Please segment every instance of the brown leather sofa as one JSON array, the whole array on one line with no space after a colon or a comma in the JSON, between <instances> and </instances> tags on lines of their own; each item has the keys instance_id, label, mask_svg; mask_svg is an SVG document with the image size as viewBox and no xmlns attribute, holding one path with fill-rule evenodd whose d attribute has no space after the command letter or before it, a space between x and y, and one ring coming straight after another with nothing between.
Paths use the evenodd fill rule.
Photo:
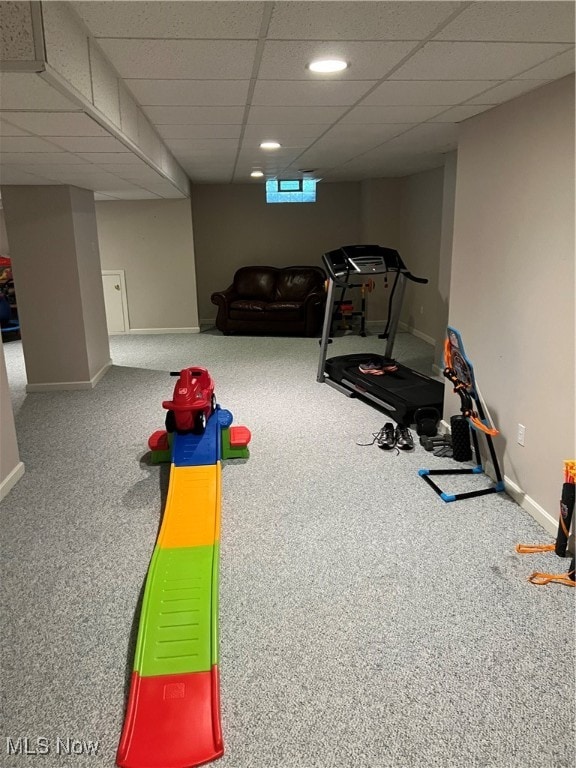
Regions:
<instances>
[{"instance_id":1,"label":"brown leather sofa","mask_svg":"<svg viewBox=\"0 0 576 768\"><path fill-rule=\"evenodd\" d=\"M223 291L212 293L211 302L219 307L215 325L223 334L238 333L253 334L314 336L319 333L322 323L326 299L325 286L326 275L321 268L312 266L293 266L282 268L267 266L246 266L236 271L232 285Z\"/></svg>"}]
</instances>

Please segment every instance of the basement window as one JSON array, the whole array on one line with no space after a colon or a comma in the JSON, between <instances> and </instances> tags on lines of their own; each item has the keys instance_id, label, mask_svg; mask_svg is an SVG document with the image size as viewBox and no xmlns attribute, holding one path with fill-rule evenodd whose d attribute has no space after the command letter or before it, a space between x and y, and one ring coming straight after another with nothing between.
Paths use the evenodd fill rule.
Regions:
<instances>
[{"instance_id":1,"label":"basement window","mask_svg":"<svg viewBox=\"0 0 576 768\"><path fill-rule=\"evenodd\" d=\"M317 180L308 178L290 180L286 179L268 179L266 182L266 203L312 203L316 201L316 188Z\"/></svg>"}]
</instances>

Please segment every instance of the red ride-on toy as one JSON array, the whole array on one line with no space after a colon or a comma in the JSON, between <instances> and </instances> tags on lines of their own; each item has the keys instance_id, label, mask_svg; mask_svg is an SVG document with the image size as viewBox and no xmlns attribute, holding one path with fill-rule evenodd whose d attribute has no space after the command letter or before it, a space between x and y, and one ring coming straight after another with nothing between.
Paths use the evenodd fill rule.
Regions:
<instances>
[{"instance_id":1,"label":"red ride-on toy","mask_svg":"<svg viewBox=\"0 0 576 768\"><path fill-rule=\"evenodd\" d=\"M207 369L199 367L190 367L177 372L170 372L170 375L179 377L174 389L172 401L163 401L161 406L167 410L165 423L167 432L187 433L192 432L199 434L204 432L208 419L216 409L216 399L214 393L214 383Z\"/></svg>"}]
</instances>

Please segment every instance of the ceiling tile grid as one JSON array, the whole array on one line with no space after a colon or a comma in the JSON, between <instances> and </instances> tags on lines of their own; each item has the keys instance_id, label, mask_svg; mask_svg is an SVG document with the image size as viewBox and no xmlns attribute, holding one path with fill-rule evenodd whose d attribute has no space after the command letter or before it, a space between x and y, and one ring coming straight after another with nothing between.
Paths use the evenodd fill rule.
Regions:
<instances>
[{"instance_id":1,"label":"ceiling tile grid","mask_svg":"<svg viewBox=\"0 0 576 768\"><path fill-rule=\"evenodd\" d=\"M254 167L277 177L316 167L326 180L354 180L422 171L443 163L443 154L457 147L458 123L574 71L574 3L564 2L437 1L385 2L344 1L280 2L91 2L70 3L90 36L91 67L97 72L94 97L115 114L122 131L161 164L166 162L166 145L194 183L247 182ZM85 114L74 114L63 95L46 92L24 93L14 79L2 96L0 136L11 139L4 150L12 174L30 175L30 162L13 165L15 155L65 154L77 159L58 164L38 159L39 176L45 167L82 168L79 162L97 167L108 187L99 190L103 195L128 194L123 184L135 183L135 194L171 195L175 189L145 165ZM306 67L314 57L341 56L350 64L342 73L317 75ZM276 139L282 149L266 153L258 146L263 139ZM115 94L110 72L120 75ZM50 34L62 39L62 31L51 29Z\"/></svg>"}]
</instances>

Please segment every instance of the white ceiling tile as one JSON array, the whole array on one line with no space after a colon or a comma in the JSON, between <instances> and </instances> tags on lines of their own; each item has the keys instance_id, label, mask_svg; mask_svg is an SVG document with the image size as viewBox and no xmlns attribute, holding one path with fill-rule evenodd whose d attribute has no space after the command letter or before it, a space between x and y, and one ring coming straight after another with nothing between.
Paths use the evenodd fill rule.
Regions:
<instances>
[{"instance_id":1,"label":"white ceiling tile","mask_svg":"<svg viewBox=\"0 0 576 768\"><path fill-rule=\"evenodd\" d=\"M352 109L342 120L343 123L356 123L360 124L379 123L417 123L422 122L437 114L446 108L442 106L365 106L361 105Z\"/></svg>"},{"instance_id":2,"label":"white ceiling tile","mask_svg":"<svg viewBox=\"0 0 576 768\"><path fill-rule=\"evenodd\" d=\"M42 79L40 75L32 73L1 72L0 77L1 109L6 110L10 109L17 110L24 110L28 109L39 110L81 111L81 106L63 95Z\"/></svg>"},{"instance_id":3,"label":"white ceiling tile","mask_svg":"<svg viewBox=\"0 0 576 768\"><path fill-rule=\"evenodd\" d=\"M234 166L235 158L217 158L213 159L199 158L183 158L181 161L183 169L184 168L188 174L192 171L199 172L204 172L208 170L218 171L227 173L231 171Z\"/></svg>"},{"instance_id":4,"label":"white ceiling tile","mask_svg":"<svg viewBox=\"0 0 576 768\"><path fill-rule=\"evenodd\" d=\"M340 80L380 80L416 46L417 42L391 42L384 45L378 42L320 41L272 41L265 42L259 73L259 79L286 80L333 81ZM343 58L351 64L347 70L330 75L318 75L305 67L313 59L326 57Z\"/></svg>"},{"instance_id":5,"label":"white ceiling tile","mask_svg":"<svg viewBox=\"0 0 576 768\"><path fill-rule=\"evenodd\" d=\"M575 59L574 50L573 48L544 63L515 76L519 79L557 79L575 72Z\"/></svg>"},{"instance_id":6,"label":"white ceiling tile","mask_svg":"<svg viewBox=\"0 0 576 768\"><path fill-rule=\"evenodd\" d=\"M107 136L108 132L86 114L57 112L29 112L7 111L2 113L2 117L11 123L40 136L47 137L78 136Z\"/></svg>"},{"instance_id":7,"label":"white ceiling tile","mask_svg":"<svg viewBox=\"0 0 576 768\"><path fill-rule=\"evenodd\" d=\"M256 51L256 42L249 41L207 40L192 40L116 39L107 38L98 40L102 49L121 76L125 78L162 79L184 78L191 79L248 79L251 75L253 58Z\"/></svg>"},{"instance_id":8,"label":"white ceiling tile","mask_svg":"<svg viewBox=\"0 0 576 768\"><path fill-rule=\"evenodd\" d=\"M455 2L323 2L318 2L279 2L274 4L274 9L268 34L270 38L292 39L377 40L422 40L462 4Z\"/></svg>"},{"instance_id":9,"label":"white ceiling tile","mask_svg":"<svg viewBox=\"0 0 576 768\"><path fill-rule=\"evenodd\" d=\"M217 153L230 150L235 151L238 145L238 139L198 138L200 139L167 139L165 144L175 153L192 153L203 150Z\"/></svg>"},{"instance_id":10,"label":"white ceiling tile","mask_svg":"<svg viewBox=\"0 0 576 768\"><path fill-rule=\"evenodd\" d=\"M65 175L68 177L81 178L85 177L96 178L105 178L110 179L115 178L113 174L108 173L106 169L92 164L84 165L52 165L43 171L47 175Z\"/></svg>"},{"instance_id":11,"label":"white ceiling tile","mask_svg":"<svg viewBox=\"0 0 576 768\"><path fill-rule=\"evenodd\" d=\"M12 166L2 166L0 169L0 184L5 185L11 184L18 185L49 185L54 184L54 181L48 178L35 174L37 173L32 174L24 171L19 168Z\"/></svg>"},{"instance_id":12,"label":"white ceiling tile","mask_svg":"<svg viewBox=\"0 0 576 768\"><path fill-rule=\"evenodd\" d=\"M132 163L137 164L141 162L140 158L126 150L125 152L77 152L78 156L91 163L102 165L127 164Z\"/></svg>"},{"instance_id":13,"label":"white ceiling tile","mask_svg":"<svg viewBox=\"0 0 576 768\"><path fill-rule=\"evenodd\" d=\"M179 125L158 125L157 129L160 135L165 139L210 138L239 138L241 131L241 123L226 125L219 124Z\"/></svg>"},{"instance_id":14,"label":"white ceiling tile","mask_svg":"<svg viewBox=\"0 0 576 768\"><path fill-rule=\"evenodd\" d=\"M546 43L496 43L472 42L468 43L456 42L431 42L426 44L391 76L393 80L413 79L418 80L451 80L456 75L458 79L481 80L508 79L527 69L564 50L565 46Z\"/></svg>"},{"instance_id":15,"label":"white ceiling tile","mask_svg":"<svg viewBox=\"0 0 576 768\"><path fill-rule=\"evenodd\" d=\"M30 134L20 128L15 126L4 120L0 120L0 136L30 136Z\"/></svg>"},{"instance_id":16,"label":"white ceiling tile","mask_svg":"<svg viewBox=\"0 0 576 768\"><path fill-rule=\"evenodd\" d=\"M203 150L199 150L193 153L185 152L175 154L181 166L187 166L191 165L196 167L201 166L207 166L214 167L223 166L227 167L227 165L234 162L236 158L236 150L232 151L224 151L216 155L212 152Z\"/></svg>"},{"instance_id":17,"label":"white ceiling tile","mask_svg":"<svg viewBox=\"0 0 576 768\"><path fill-rule=\"evenodd\" d=\"M156 165L161 166L163 157L163 145L161 139L154 129L145 115L139 109L138 116L138 145L145 155L156 163Z\"/></svg>"},{"instance_id":18,"label":"white ceiling tile","mask_svg":"<svg viewBox=\"0 0 576 768\"><path fill-rule=\"evenodd\" d=\"M110 188L102 187L99 192L108 196L113 197L118 200L134 200L159 199L159 196L147 190L145 190L135 185L128 185L126 189L121 189L117 187Z\"/></svg>"},{"instance_id":19,"label":"white ceiling tile","mask_svg":"<svg viewBox=\"0 0 576 768\"><path fill-rule=\"evenodd\" d=\"M331 124L324 124L297 125L277 124L267 125L269 124L247 125L244 134L244 141L259 143L272 135L280 144L290 144L296 142L303 142L308 143L317 138L329 128Z\"/></svg>"},{"instance_id":20,"label":"white ceiling tile","mask_svg":"<svg viewBox=\"0 0 576 768\"><path fill-rule=\"evenodd\" d=\"M431 119L430 122L449 123L458 123L484 111L491 109L494 105L462 105L449 108L446 111Z\"/></svg>"},{"instance_id":21,"label":"white ceiling tile","mask_svg":"<svg viewBox=\"0 0 576 768\"><path fill-rule=\"evenodd\" d=\"M475 98L468 101L466 105L483 104L498 104L511 99L515 98L521 94L542 86L549 81L543 80L509 80L483 93Z\"/></svg>"},{"instance_id":22,"label":"white ceiling tile","mask_svg":"<svg viewBox=\"0 0 576 768\"><path fill-rule=\"evenodd\" d=\"M73 6L95 37L149 38L215 38L223 36L230 38L254 38L258 37L264 3L258 2L152 2L140 1L136 3L117 0L113 2L74 2Z\"/></svg>"},{"instance_id":23,"label":"white ceiling tile","mask_svg":"<svg viewBox=\"0 0 576 768\"><path fill-rule=\"evenodd\" d=\"M258 106L318 106L351 105L357 101L374 85L374 81L340 81L328 82L324 80L316 82L306 81L281 81L259 80L256 85L252 99L252 104Z\"/></svg>"},{"instance_id":24,"label":"white ceiling tile","mask_svg":"<svg viewBox=\"0 0 576 768\"><path fill-rule=\"evenodd\" d=\"M150 106L142 108L145 113L155 125L212 124L241 124L244 112L244 107L240 106L224 107L226 106L202 107L177 106L159 107Z\"/></svg>"},{"instance_id":25,"label":"white ceiling tile","mask_svg":"<svg viewBox=\"0 0 576 768\"><path fill-rule=\"evenodd\" d=\"M127 151L126 146L112 136L98 137L74 136L63 136L57 137L50 137L50 141L68 151L73 152L120 152Z\"/></svg>"},{"instance_id":26,"label":"white ceiling tile","mask_svg":"<svg viewBox=\"0 0 576 768\"><path fill-rule=\"evenodd\" d=\"M162 197L168 199L181 199L185 197L181 191L167 181L161 181L153 184L143 184L143 187L149 191Z\"/></svg>"},{"instance_id":27,"label":"white ceiling tile","mask_svg":"<svg viewBox=\"0 0 576 768\"><path fill-rule=\"evenodd\" d=\"M355 149L351 147L345 148L323 147L317 145L304 152L298 159L298 164L305 168L315 168L321 165L331 166L343 163L362 153L362 148ZM364 148L369 150L369 147Z\"/></svg>"},{"instance_id":28,"label":"white ceiling tile","mask_svg":"<svg viewBox=\"0 0 576 768\"><path fill-rule=\"evenodd\" d=\"M248 117L248 124L284 124L288 125L321 123L322 124L330 124L339 119L346 111L348 107L287 107L283 106L269 107L257 107L251 107Z\"/></svg>"},{"instance_id":29,"label":"white ceiling tile","mask_svg":"<svg viewBox=\"0 0 576 768\"><path fill-rule=\"evenodd\" d=\"M138 119L139 109L133 97L121 80L119 80L119 90L120 110L121 128L123 133L135 143L138 144Z\"/></svg>"},{"instance_id":30,"label":"white ceiling tile","mask_svg":"<svg viewBox=\"0 0 576 768\"><path fill-rule=\"evenodd\" d=\"M7 3L0 3L0 45L2 52L2 59L23 61L36 59L35 52L30 4L26 2L11 2Z\"/></svg>"},{"instance_id":31,"label":"white ceiling tile","mask_svg":"<svg viewBox=\"0 0 576 768\"><path fill-rule=\"evenodd\" d=\"M219 184L230 183L232 179L232 169L228 172L221 171L212 173L210 170L203 172L192 172L190 177L193 184Z\"/></svg>"},{"instance_id":32,"label":"white ceiling tile","mask_svg":"<svg viewBox=\"0 0 576 768\"><path fill-rule=\"evenodd\" d=\"M94 195L94 200L97 201L109 201L119 199L113 196L104 194L100 192L95 192Z\"/></svg>"},{"instance_id":33,"label":"white ceiling tile","mask_svg":"<svg viewBox=\"0 0 576 768\"><path fill-rule=\"evenodd\" d=\"M110 176L110 179L97 185L97 190L106 194L111 194L120 197L120 192L131 192L141 190L139 185L129 181L115 177Z\"/></svg>"},{"instance_id":34,"label":"white ceiling tile","mask_svg":"<svg viewBox=\"0 0 576 768\"><path fill-rule=\"evenodd\" d=\"M40 165L49 164L81 164L85 162L75 155L65 152L43 152L39 153L23 152L2 152L0 156L0 162L3 164L27 164L32 165L36 164Z\"/></svg>"},{"instance_id":35,"label":"white ceiling tile","mask_svg":"<svg viewBox=\"0 0 576 768\"><path fill-rule=\"evenodd\" d=\"M322 137L318 143L324 146L333 145L351 146L355 144L361 146L368 144L373 146L386 141L414 127L416 123L378 124L369 124L361 125L341 122L333 127Z\"/></svg>"},{"instance_id":36,"label":"white ceiling tile","mask_svg":"<svg viewBox=\"0 0 576 768\"><path fill-rule=\"evenodd\" d=\"M546 2L474 2L444 28L435 38L441 40L476 41L561 42L574 42L574 2Z\"/></svg>"},{"instance_id":37,"label":"white ceiling tile","mask_svg":"<svg viewBox=\"0 0 576 768\"><path fill-rule=\"evenodd\" d=\"M99 110L116 126L121 127L119 88L118 76L93 39L89 43L91 73L93 93L93 104Z\"/></svg>"},{"instance_id":38,"label":"white ceiling tile","mask_svg":"<svg viewBox=\"0 0 576 768\"><path fill-rule=\"evenodd\" d=\"M126 84L142 106L244 106L248 92L249 80L173 80L159 79L155 80L135 79L126 79Z\"/></svg>"},{"instance_id":39,"label":"white ceiling tile","mask_svg":"<svg viewBox=\"0 0 576 768\"><path fill-rule=\"evenodd\" d=\"M105 170L109 170L120 177L126 179L133 181L142 180L148 180L157 181L163 178L159 173L143 162L137 165L135 164L117 164L113 166L108 166Z\"/></svg>"},{"instance_id":40,"label":"white ceiling tile","mask_svg":"<svg viewBox=\"0 0 576 768\"><path fill-rule=\"evenodd\" d=\"M362 106L377 105L396 106L455 105L497 84L499 81L490 80L486 81L465 81L451 80L447 81L431 80L416 80L400 81L390 80L382 83L369 95L362 101Z\"/></svg>"},{"instance_id":41,"label":"white ceiling tile","mask_svg":"<svg viewBox=\"0 0 576 768\"><path fill-rule=\"evenodd\" d=\"M399 150L407 152L412 151L416 152L427 151L432 152L449 151L456 146L458 137L458 127L452 123L426 123L417 126L397 137L390 140L390 142L384 145L384 152Z\"/></svg>"},{"instance_id":42,"label":"white ceiling tile","mask_svg":"<svg viewBox=\"0 0 576 768\"><path fill-rule=\"evenodd\" d=\"M92 92L88 44L88 37L75 16L65 2L47 2L42 7L42 22L47 59L49 63L57 72L86 98L92 101Z\"/></svg>"},{"instance_id":43,"label":"white ceiling tile","mask_svg":"<svg viewBox=\"0 0 576 768\"><path fill-rule=\"evenodd\" d=\"M51 152L53 153L58 151L58 147L51 143L35 136L16 136L12 137L4 136L0 139L0 152Z\"/></svg>"}]
</instances>

